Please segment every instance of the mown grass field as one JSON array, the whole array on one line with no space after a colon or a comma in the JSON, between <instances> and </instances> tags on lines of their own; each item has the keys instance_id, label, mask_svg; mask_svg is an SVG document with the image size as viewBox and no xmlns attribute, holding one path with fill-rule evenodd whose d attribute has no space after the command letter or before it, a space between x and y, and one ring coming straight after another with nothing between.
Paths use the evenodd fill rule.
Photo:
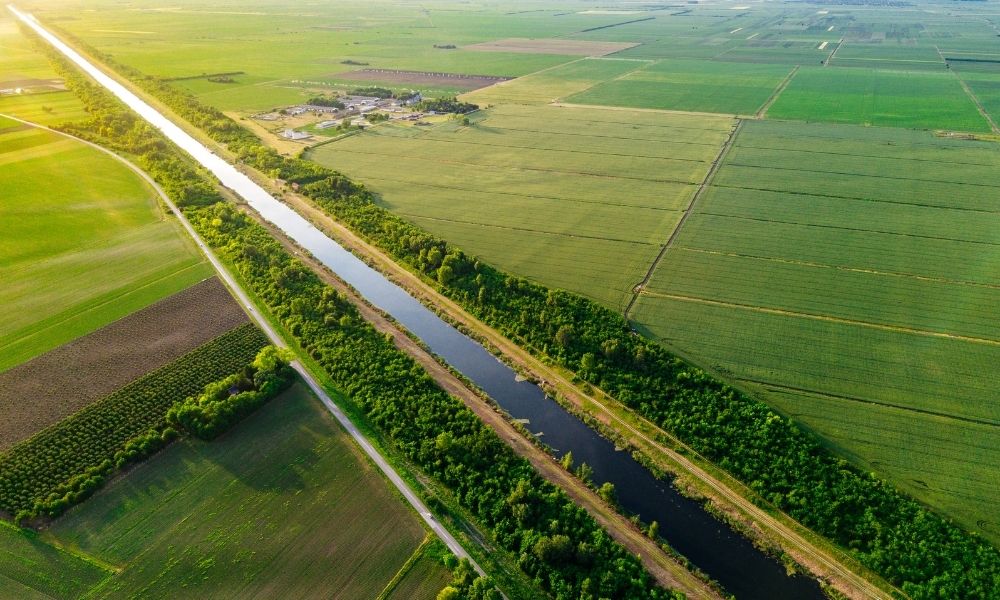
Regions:
<instances>
[{"instance_id":1,"label":"mown grass field","mask_svg":"<svg viewBox=\"0 0 1000 600\"><path fill-rule=\"evenodd\" d=\"M649 333L749 388L869 468L886 476L909 492L995 540L1000 538L994 507L995 481L1000 472L1000 445L994 443L1000 426L1000 381L987 375L1000 360L1000 332L995 317L1000 300L1000 217L996 207L1000 158L991 144L938 138L924 132L807 124L746 122L724 164L638 300L633 318Z\"/></svg>"},{"instance_id":2,"label":"mown grass field","mask_svg":"<svg viewBox=\"0 0 1000 600\"><path fill-rule=\"evenodd\" d=\"M764 104L792 69L779 65L763 65L686 60L670 60L656 63L603 83L567 98L566 102L657 109L669 109L752 115Z\"/></svg>"},{"instance_id":3,"label":"mown grass field","mask_svg":"<svg viewBox=\"0 0 1000 600\"><path fill-rule=\"evenodd\" d=\"M859 68L801 68L769 110L768 116L777 119L832 122L869 125L982 132L990 131L988 125L953 74L946 72L899 71Z\"/></svg>"},{"instance_id":4,"label":"mown grass field","mask_svg":"<svg viewBox=\"0 0 1000 600\"><path fill-rule=\"evenodd\" d=\"M709 168L732 124L730 119L579 108L504 105L481 113L472 127L451 122L424 128L384 126L317 148L309 157L360 180L380 194L384 205L493 264L552 286L584 294L615 308L623 307L629 291L642 277Z\"/></svg>"},{"instance_id":5,"label":"mown grass field","mask_svg":"<svg viewBox=\"0 0 1000 600\"><path fill-rule=\"evenodd\" d=\"M5 526L0 531L6 551L0 561L0 576L28 590L57 597L122 598L231 597L362 598L384 588L419 545L425 534L415 514L392 493L378 471L371 467L314 397L300 383L218 440L210 443L187 440L174 444L60 519L36 541ZM435 581L448 577L442 565L421 565L420 578ZM44 542L57 543L95 562L82 562ZM44 557L46 569L25 566Z\"/></svg>"},{"instance_id":6,"label":"mown grass field","mask_svg":"<svg viewBox=\"0 0 1000 600\"><path fill-rule=\"evenodd\" d=\"M74 140L5 119L0 119L0 224L0 303L5 309L0 317L0 371L9 368L210 276L210 269L177 224L164 217L154 191L138 176L111 157Z\"/></svg>"}]
</instances>

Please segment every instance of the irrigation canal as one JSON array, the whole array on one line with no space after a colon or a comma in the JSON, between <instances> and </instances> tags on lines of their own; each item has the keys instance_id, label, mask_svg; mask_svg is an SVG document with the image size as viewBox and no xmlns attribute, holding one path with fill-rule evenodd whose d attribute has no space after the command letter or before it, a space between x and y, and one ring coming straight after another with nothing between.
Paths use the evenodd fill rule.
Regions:
<instances>
[{"instance_id":1,"label":"irrigation canal","mask_svg":"<svg viewBox=\"0 0 1000 600\"><path fill-rule=\"evenodd\" d=\"M668 481L659 480L624 451L620 451L528 381L519 380L515 372L474 341L451 326L404 291L334 241L250 179L42 27L32 16L16 13L36 32L210 171L268 221L274 224L376 306L387 312L457 370L471 379L514 418L525 420L527 428L555 450L557 457L571 451L577 464L585 462L593 469L593 481L599 485L607 481L615 485L620 505L646 522L658 521L661 536L692 563L721 584L726 591L741 599L764 600L825 598L816 582L801 576L789 577L781 564L760 552L746 539L705 511L700 504L681 496Z\"/></svg>"}]
</instances>

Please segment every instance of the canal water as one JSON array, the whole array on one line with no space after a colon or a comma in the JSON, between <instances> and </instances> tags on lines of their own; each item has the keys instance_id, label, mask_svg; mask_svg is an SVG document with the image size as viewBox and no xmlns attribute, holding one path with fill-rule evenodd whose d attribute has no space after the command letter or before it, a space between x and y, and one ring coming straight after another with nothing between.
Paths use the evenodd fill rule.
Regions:
<instances>
[{"instance_id":1,"label":"canal water","mask_svg":"<svg viewBox=\"0 0 1000 600\"><path fill-rule=\"evenodd\" d=\"M572 451L576 464L587 463L592 469L595 484L614 483L620 503L628 512L638 514L644 522L658 521L661 535L675 549L738 598L760 600L824 598L817 583L803 576L788 577L783 566L756 549L749 541L707 513L699 504L681 496L670 483L656 478L627 453L619 450L543 393L536 385L519 379L514 372L475 341L453 328L407 293L326 236L296 212L272 197L269 193L40 26L32 16L16 13L30 27L214 174L227 187L233 190L264 218L278 227L375 305L387 312L452 366L478 385L514 418L527 420L527 428L554 449L558 457Z\"/></svg>"}]
</instances>

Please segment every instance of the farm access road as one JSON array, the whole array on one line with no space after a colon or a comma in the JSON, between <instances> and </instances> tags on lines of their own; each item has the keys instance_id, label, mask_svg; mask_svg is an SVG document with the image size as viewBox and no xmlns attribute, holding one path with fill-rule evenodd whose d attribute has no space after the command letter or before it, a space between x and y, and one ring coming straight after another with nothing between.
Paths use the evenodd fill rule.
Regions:
<instances>
[{"instance_id":1,"label":"farm access road","mask_svg":"<svg viewBox=\"0 0 1000 600\"><path fill-rule=\"evenodd\" d=\"M454 537L432 515L429 509L408 485L334 402L312 375L306 370L300 362L296 361L292 365L313 392L347 432L417 512L427 525L448 547L451 552L460 558L467 558L480 574L487 575ZM207 244L203 241L182 213L156 182L138 166L108 149L83 139L8 115L0 115L83 143L109 155L122 163L133 171L152 187L163 201L176 216L181 224L216 270L218 274L249 315L276 346L287 348L288 345L261 314L240 285L233 277Z\"/></svg>"}]
</instances>

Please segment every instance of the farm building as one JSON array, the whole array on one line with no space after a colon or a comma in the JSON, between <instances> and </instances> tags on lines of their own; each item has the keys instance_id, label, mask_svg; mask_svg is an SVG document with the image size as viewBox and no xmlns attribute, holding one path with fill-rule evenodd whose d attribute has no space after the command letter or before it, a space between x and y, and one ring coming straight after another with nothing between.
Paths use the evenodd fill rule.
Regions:
<instances>
[{"instance_id":1,"label":"farm building","mask_svg":"<svg viewBox=\"0 0 1000 600\"><path fill-rule=\"evenodd\" d=\"M283 138L291 140L303 140L308 139L312 137L309 133L302 132L291 129L287 129L281 134Z\"/></svg>"}]
</instances>

